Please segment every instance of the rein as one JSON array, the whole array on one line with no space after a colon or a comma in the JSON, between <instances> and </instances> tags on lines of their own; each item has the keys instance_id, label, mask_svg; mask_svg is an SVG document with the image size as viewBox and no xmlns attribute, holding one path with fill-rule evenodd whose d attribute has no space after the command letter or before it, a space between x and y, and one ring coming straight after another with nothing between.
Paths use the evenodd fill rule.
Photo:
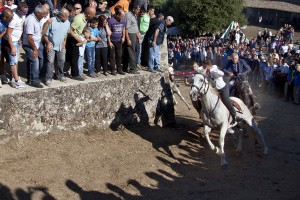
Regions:
<instances>
[{"instance_id":1,"label":"rein","mask_svg":"<svg viewBox=\"0 0 300 200\"><path fill-rule=\"evenodd\" d=\"M204 75L204 81L200 88L197 86L193 84L191 87L191 88L195 87L197 90L199 94L199 96L204 96L207 94L210 87L210 84L205 82L206 78ZM211 120L211 115L215 110L216 109L218 104L220 100L220 98L218 94L217 96L218 98L216 103L213 109L207 114L209 119ZM207 89L206 90L203 94L201 94L201 90L204 89L205 91L205 86L208 85ZM214 123L210 123L215 127L213 128L217 128L212 124ZM200 97L198 98L201 99Z\"/></svg>"}]
</instances>

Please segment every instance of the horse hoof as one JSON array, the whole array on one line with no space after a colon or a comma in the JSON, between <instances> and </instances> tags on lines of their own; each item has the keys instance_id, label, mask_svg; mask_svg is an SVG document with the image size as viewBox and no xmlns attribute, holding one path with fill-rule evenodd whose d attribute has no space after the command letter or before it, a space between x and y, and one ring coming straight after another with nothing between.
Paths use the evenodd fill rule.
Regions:
<instances>
[{"instance_id":1,"label":"horse hoof","mask_svg":"<svg viewBox=\"0 0 300 200\"><path fill-rule=\"evenodd\" d=\"M228 168L228 163L221 165L221 169L223 169L223 170Z\"/></svg>"}]
</instances>

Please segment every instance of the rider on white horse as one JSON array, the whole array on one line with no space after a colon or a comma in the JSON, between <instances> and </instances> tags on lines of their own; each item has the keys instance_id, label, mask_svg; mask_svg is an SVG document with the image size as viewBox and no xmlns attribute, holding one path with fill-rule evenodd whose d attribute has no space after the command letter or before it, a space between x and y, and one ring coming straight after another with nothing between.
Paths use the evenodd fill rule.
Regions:
<instances>
[{"instance_id":1,"label":"rider on white horse","mask_svg":"<svg viewBox=\"0 0 300 200\"><path fill-rule=\"evenodd\" d=\"M199 67L197 63L195 62L193 65L194 69L199 72L206 75L208 77L214 81L216 85L216 89L217 89L221 97L221 99L223 103L227 108L232 116L232 119L231 124L234 124L236 121L236 111L233 106L229 97L229 90L227 84L223 81L224 72L218 69L219 68L215 65L212 65L212 61L210 60L204 60L202 64L203 64L203 67Z\"/></svg>"}]
</instances>

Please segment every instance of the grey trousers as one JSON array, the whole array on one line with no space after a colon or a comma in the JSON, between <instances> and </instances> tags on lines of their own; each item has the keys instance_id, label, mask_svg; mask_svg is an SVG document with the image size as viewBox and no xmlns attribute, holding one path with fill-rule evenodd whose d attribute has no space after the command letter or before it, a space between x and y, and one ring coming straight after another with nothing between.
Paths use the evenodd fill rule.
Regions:
<instances>
[{"instance_id":1,"label":"grey trousers","mask_svg":"<svg viewBox=\"0 0 300 200\"><path fill-rule=\"evenodd\" d=\"M63 78L64 74L63 72L65 60L66 49L62 49L61 51L56 51L52 49L48 52L47 53L47 62L46 60L47 66L47 74L46 76L47 78L52 77L53 69L55 58L57 59L57 64L55 67L55 73L57 76L59 80Z\"/></svg>"}]
</instances>

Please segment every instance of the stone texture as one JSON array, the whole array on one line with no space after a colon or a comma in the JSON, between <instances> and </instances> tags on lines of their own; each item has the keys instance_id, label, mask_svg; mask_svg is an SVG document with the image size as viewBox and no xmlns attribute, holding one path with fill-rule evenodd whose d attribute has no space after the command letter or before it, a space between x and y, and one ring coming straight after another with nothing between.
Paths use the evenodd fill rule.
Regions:
<instances>
[{"instance_id":1,"label":"stone texture","mask_svg":"<svg viewBox=\"0 0 300 200\"><path fill-rule=\"evenodd\" d=\"M15 137L19 139L25 136L34 136L64 130L77 130L94 126L106 128L110 126L115 128L121 124L140 123L148 124L153 122L158 104L163 88L161 84L162 74L157 73L155 74L144 72L140 75L128 75L117 78L102 80L91 82L75 83L71 85L40 89L29 91L21 91L11 94L4 94L0 96L0 142L6 141L8 137Z\"/></svg>"}]
</instances>

